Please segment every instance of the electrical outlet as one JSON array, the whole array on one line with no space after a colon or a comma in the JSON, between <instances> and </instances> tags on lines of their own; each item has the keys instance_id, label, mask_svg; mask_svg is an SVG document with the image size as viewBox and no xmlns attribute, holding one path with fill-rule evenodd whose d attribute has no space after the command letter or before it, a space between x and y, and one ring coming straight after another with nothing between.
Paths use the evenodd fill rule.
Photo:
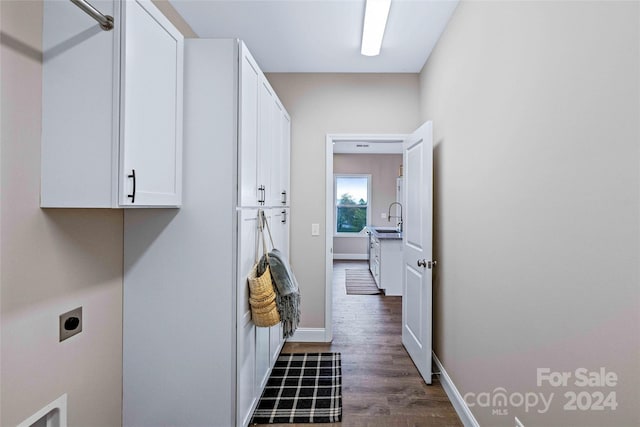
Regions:
<instances>
[{"instance_id":1,"label":"electrical outlet","mask_svg":"<svg viewBox=\"0 0 640 427\"><path fill-rule=\"evenodd\" d=\"M524 427L524 424L517 418L519 417L515 417L515 427Z\"/></svg>"},{"instance_id":2,"label":"electrical outlet","mask_svg":"<svg viewBox=\"0 0 640 427\"><path fill-rule=\"evenodd\" d=\"M59 341L61 342L81 332L82 330L82 306L75 309L60 315L59 318Z\"/></svg>"}]
</instances>

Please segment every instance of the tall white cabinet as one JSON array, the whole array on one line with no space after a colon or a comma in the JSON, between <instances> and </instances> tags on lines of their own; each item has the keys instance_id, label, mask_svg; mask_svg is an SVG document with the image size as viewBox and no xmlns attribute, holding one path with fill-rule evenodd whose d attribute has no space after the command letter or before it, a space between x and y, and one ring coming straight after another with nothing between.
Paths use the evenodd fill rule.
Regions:
<instances>
[{"instance_id":1,"label":"tall white cabinet","mask_svg":"<svg viewBox=\"0 0 640 427\"><path fill-rule=\"evenodd\" d=\"M149 0L99 0L92 3L100 12L114 16L114 29L103 32L96 22L69 1L45 1L43 25L43 97L41 207L119 208L126 207L176 207L181 205L183 113L183 36Z\"/></svg>"},{"instance_id":2,"label":"tall white cabinet","mask_svg":"<svg viewBox=\"0 0 640 427\"><path fill-rule=\"evenodd\" d=\"M251 321L246 278L255 260L258 209L264 209L272 232L275 246L287 255L289 250L289 146L290 118L244 44L235 40L190 39L185 41L184 142L183 198L181 210L125 210L125 232L123 398L123 426L188 425L211 426L247 426L274 362L283 344L281 327L256 328Z\"/></svg>"},{"instance_id":3,"label":"tall white cabinet","mask_svg":"<svg viewBox=\"0 0 640 427\"><path fill-rule=\"evenodd\" d=\"M289 164L290 140L290 119L270 84L266 79L246 46L241 43L239 55L239 91L242 105L250 105L250 108L242 108L239 115L239 152L240 160L239 205L243 207L268 206L289 206L289 169L275 167L280 164Z\"/></svg>"}]
</instances>

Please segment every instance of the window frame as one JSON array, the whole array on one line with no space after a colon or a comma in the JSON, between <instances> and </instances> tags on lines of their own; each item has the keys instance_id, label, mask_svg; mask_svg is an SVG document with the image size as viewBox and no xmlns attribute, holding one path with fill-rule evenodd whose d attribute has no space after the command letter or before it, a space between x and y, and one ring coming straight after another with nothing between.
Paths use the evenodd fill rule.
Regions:
<instances>
[{"instance_id":1,"label":"window frame","mask_svg":"<svg viewBox=\"0 0 640 427\"><path fill-rule=\"evenodd\" d=\"M371 215L372 201L371 197L372 193L372 174L360 174L338 173L334 173L333 186L333 191L334 195L333 200L333 236L336 237L360 238L364 237L364 229L359 232L338 232L337 229L338 203L337 205L337 182L339 178L366 178L367 182L367 198L366 211L366 226L371 225ZM363 205L355 205L361 207Z\"/></svg>"}]
</instances>

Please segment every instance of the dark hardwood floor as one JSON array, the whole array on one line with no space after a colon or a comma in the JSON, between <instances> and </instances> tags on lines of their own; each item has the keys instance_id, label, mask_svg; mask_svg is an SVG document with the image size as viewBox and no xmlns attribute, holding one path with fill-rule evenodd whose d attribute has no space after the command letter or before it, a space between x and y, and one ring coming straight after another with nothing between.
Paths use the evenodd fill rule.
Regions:
<instances>
[{"instance_id":1,"label":"dark hardwood floor","mask_svg":"<svg viewBox=\"0 0 640 427\"><path fill-rule=\"evenodd\" d=\"M463 426L435 375L433 385L426 385L401 343L401 297L389 297L382 295L345 295L345 269L366 269L368 264L364 262L344 262L334 263L333 296L333 343L286 343L282 353L317 352L340 352L342 360L343 408L342 423L324 424L328 426L387 427L434 426ZM304 426L307 424L272 424L272 426Z\"/></svg>"}]
</instances>

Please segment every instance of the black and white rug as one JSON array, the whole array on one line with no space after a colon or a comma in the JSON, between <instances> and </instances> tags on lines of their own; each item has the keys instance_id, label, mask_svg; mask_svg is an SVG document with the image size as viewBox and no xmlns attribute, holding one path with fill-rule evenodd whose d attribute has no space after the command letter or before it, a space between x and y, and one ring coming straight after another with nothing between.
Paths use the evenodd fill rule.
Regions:
<instances>
[{"instance_id":1,"label":"black and white rug","mask_svg":"<svg viewBox=\"0 0 640 427\"><path fill-rule=\"evenodd\" d=\"M264 424L281 423L323 423L340 422L342 413L341 376L341 358L340 353L301 353L297 354L281 354L275 364L262 396L254 413L252 423Z\"/></svg>"}]
</instances>

